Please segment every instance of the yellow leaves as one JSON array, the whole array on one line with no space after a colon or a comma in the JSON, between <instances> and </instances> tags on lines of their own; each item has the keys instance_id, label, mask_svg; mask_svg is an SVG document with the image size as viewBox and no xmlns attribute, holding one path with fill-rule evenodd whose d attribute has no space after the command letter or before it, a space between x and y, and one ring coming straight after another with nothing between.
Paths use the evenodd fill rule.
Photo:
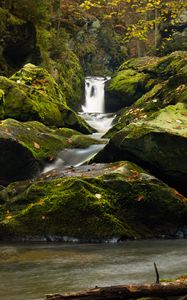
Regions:
<instances>
[{"instance_id":1,"label":"yellow leaves","mask_svg":"<svg viewBox=\"0 0 187 300\"><path fill-rule=\"evenodd\" d=\"M7 220L8 220L12 219L12 215L8 215L4 218Z\"/></svg>"},{"instance_id":2,"label":"yellow leaves","mask_svg":"<svg viewBox=\"0 0 187 300\"><path fill-rule=\"evenodd\" d=\"M140 202L141 201L142 201L146 198L142 195L138 195L136 199L136 201Z\"/></svg>"},{"instance_id":3,"label":"yellow leaves","mask_svg":"<svg viewBox=\"0 0 187 300\"><path fill-rule=\"evenodd\" d=\"M33 144L35 149L40 149L40 145L38 143L34 142Z\"/></svg>"},{"instance_id":4,"label":"yellow leaves","mask_svg":"<svg viewBox=\"0 0 187 300\"><path fill-rule=\"evenodd\" d=\"M37 202L38 205L44 205L45 201L43 199L39 199Z\"/></svg>"},{"instance_id":5,"label":"yellow leaves","mask_svg":"<svg viewBox=\"0 0 187 300\"><path fill-rule=\"evenodd\" d=\"M8 209L6 212L5 220L7 220L7 221L12 219L13 217L10 213L10 211Z\"/></svg>"}]
</instances>

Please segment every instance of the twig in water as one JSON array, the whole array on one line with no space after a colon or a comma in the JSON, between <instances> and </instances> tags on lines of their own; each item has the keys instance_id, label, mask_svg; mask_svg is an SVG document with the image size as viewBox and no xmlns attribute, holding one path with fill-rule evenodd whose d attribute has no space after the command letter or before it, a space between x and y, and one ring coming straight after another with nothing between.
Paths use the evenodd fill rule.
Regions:
<instances>
[{"instance_id":1,"label":"twig in water","mask_svg":"<svg viewBox=\"0 0 187 300\"><path fill-rule=\"evenodd\" d=\"M158 269L155 262L154 263L154 267L156 275L156 284L159 284L160 282L159 278L159 274Z\"/></svg>"}]
</instances>

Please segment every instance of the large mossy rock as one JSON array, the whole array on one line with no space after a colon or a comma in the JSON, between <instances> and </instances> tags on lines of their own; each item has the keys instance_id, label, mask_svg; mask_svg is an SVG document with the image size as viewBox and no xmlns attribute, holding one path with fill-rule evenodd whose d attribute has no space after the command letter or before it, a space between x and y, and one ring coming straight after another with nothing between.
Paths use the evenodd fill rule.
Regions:
<instances>
[{"instance_id":1,"label":"large mossy rock","mask_svg":"<svg viewBox=\"0 0 187 300\"><path fill-rule=\"evenodd\" d=\"M133 59L126 62L120 67L120 70L131 68L137 72L137 71L142 73L149 74L150 78L145 88L148 91L142 95L134 104L121 110L119 114L116 119L116 123L114 127L107 133L106 137L111 137L113 134L122 129L130 123L145 120L155 112L169 105L173 105L180 102L183 103L187 103L187 52L178 51L171 54L165 57L161 58L156 58L148 57L137 59Z\"/></svg>"},{"instance_id":2,"label":"large mossy rock","mask_svg":"<svg viewBox=\"0 0 187 300\"><path fill-rule=\"evenodd\" d=\"M31 64L27 64L9 79L5 77L0 76L0 86L4 93L4 103L0 102L1 106L4 110L4 118L13 118L22 121L26 121L35 120L44 123L45 125L61 127L67 127L78 130L84 133L90 133L93 131L89 125L71 109L66 104L65 98L58 85L50 74L44 69Z\"/></svg>"},{"instance_id":3,"label":"large mossy rock","mask_svg":"<svg viewBox=\"0 0 187 300\"><path fill-rule=\"evenodd\" d=\"M107 146L96 156L95 161L98 162L108 162L127 159L128 160L133 161L144 167L148 168L161 179L174 186L180 189L180 191L187 193L186 183L187 173L187 104L183 103L179 103L177 104L168 106L151 115L147 120L130 124L114 135Z\"/></svg>"},{"instance_id":4,"label":"large mossy rock","mask_svg":"<svg viewBox=\"0 0 187 300\"><path fill-rule=\"evenodd\" d=\"M105 104L105 108L107 112L110 112L115 111L125 106L129 106L132 104L140 97L146 92L145 86L148 81L149 77L149 75L139 72L135 72L137 71L130 69L126 69L128 70L121 70L110 80L106 86L106 98L107 100Z\"/></svg>"},{"instance_id":5,"label":"large mossy rock","mask_svg":"<svg viewBox=\"0 0 187 300\"><path fill-rule=\"evenodd\" d=\"M162 235L175 236L179 228L183 228L187 220L187 200L176 191L149 174L134 164L127 162L120 162L112 164L83 166L74 173L74 177L64 177L55 179L50 181L48 178L33 182L19 182L11 184L0 192L0 226L1 238L9 239L10 237L20 239L39 238L49 240L63 240L64 236L79 238L83 241L100 241L114 237L121 239L134 238L157 237Z\"/></svg>"},{"instance_id":6,"label":"large mossy rock","mask_svg":"<svg viewBox=\"0 0 187 300\"><path fill-rule=\"evenodd\" d=\"M6 184L13 181L26 179L27 178L32 178L38 174L46 163L54 160L59 152L60 151L66 148L85 148L91 145L100 143L99 141L83 135L76 131L67 128L51 129L36 121L25 122L23 123L12 119L8 119L0 122L0 128L0 180L1 184Z\"/></svg>"}]
</instances>

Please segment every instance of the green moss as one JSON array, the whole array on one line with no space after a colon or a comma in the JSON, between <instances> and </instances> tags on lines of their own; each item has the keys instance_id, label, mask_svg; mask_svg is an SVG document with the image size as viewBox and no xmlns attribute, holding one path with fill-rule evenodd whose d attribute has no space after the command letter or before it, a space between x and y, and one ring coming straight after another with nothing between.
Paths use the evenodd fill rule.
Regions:
<instances>
[{"instance_id":1,"label":"green moss","mask_svg":"<svg viewBox=\"0 0 187 300\"><path fill-rule=\"evenodd\" d=\"M84 77L82 68L78 59L74 52L70 49L69 44L69 40L70 38L64 28L60 28L60 36L57 37L56 31L52 30L50 31L46 30L42 27L36 26L37 38L37 44L41 52L42 59L43 61L42 66L44 66L55 79L64 95L67 103L71 108L76 109L80 108L80 103L83 99L84 81ZM50 45L55 45L55 48Z\"/></svg>"},{"instance_id":2,"label":"green moss","mask_svg":"<svg viewBox=\"0 0 187 300\"><path fill-rule=\"evenodd\" d=\"M121 111L116 119L116 123L114 127L106 134L106 137L110 137L126 126L131 123L146 121L153 114L154 119L154 113L170 105L174 105L178 103L187 103L187 74L186 70L187 64L187 56L186 52L182 52L178 51L180 52L175 52L165 57L159 58L154 62L154 57L153 60L153 65L151 57L150 60L151 64L149 64L149 58L146 66L147 59L133 59L124 63L119 70L123 69L127 72L132 71L143 70L145 74L149 74L150 78L146 84L145 87L146 92L130 107L122 110ZM172 121L174 125L176 122L173 118ZM130 65L133 69L125 69L129 67ZM142 70L144 63L146 67ZM118 75L119 74L124 71L119 71Z\"/></svg>"},{"instance_id":3,"label":"green moss","mask_svg":"<svg viewBox=\"0 0 187 300\"><path fill-rule=\"evenodd\" d=\"M158 76L162 77L167 78L176 74L187 64L187 55L185 51L176 51L160 59L157 64L149 70Z\"/></svg>"},{"instance_id":4,"label":"green moss","mask_svg":"<svg viewBox=\"0 0 187 300\"><path fill-rule=\"evenodd\" d=\"M118 70L120 71L122 70L133 69L141 72L144 71L149 70L149 69L154 67L158 63L159 59L158 57L154 57L144 56L146 57L134 58L133 58L124 62L119 68Z\"/></svg>"},{"instance_id":5,"label":"green moss","mask_svg":"<svg viewBox=\"0 0 187 300\"><path fill-rule=\"evenodd\" d=\"M106 86L106 97L108 98L107 102L109 102L109 106L116 106L116 110L122 107L128 106L134 103L145 91L145 86L146 84L149 79L149 75L143 74L145 73L138 72L132 69L126 69L128 70L124 70L117 72L117 73Z\"/></svg>"},{"instance_id":6,"label":"green moss","mask_svg":"<svg viewBox=\"0 0 187 300\"><path fill-rule=\"evenodd\" d=\"M4 92L1 88L0 91L0 119L3 119L4 117L4 103L5 105L4 100Z\"/></svg>"},{"instance_id":7,"label":"green moss","mask_svg":"<svg viewBox=\"0 0 187 300\"><path fill-rule=\"evenodd\" d=\"M84 174L80 177L64 177L49 181L43 181L15 183L0 192L1 206L1 225L5 226L6 230L18 236L65 235L77 237L88 240L94 239L101 240L105 238L116 237L127 238L148 237L168 232L169 228L185 222L186 213L185 202L185 198L134 164L127 162L120 162L113 164L104 166L99 176L93 176L90 178Z\"/></svg>"},{"instance_id":8,"label":"green moss","mask_svg":"<svg viewBox=\"0 0 187 300\"><path fill-rule=\"evenodd\" d=\"M1 122L0 127L0 138L6 140L10 140L15 141L31 152L35 159L40 160L44 160L57 155L59 151L65 148L85 148L91 145L100 143L99 141L92 138L88 136L82 135L76 131L68 129L51 129L47 127L41 123L34 121L22 123L12 119L8 119Z\"/></svg>"},{"instance_id":9,"label":"green moss","mask_svg":"<svg viewBox=\"0 0 187 300\"><path fill-rule=\"evenodd\" d=\"M127 95L128 97L135 96L138 86L140 89L142 84L143 85L147 79L147 77L145 74L141 73L137 73L136 71L130 70L124 70L126 71L121 71L117 73L117 74L112 80L109 87L109 90L116 91L123 94L124 96Z\"/></svg>"},{"instance_id":10,"label":"green moss","mask_svg":"<svg viewBox=\"0 0 187 300\"><path fill-rule=\"evenodd\" d=\"M44 69L31 64L27 64L9 79L1 76L0 81L1 87L4 92L4 102L5 118L13 118L22 121L36 120L42 122L46 125L53 125L59 127L68 127L79 130L84 133L90 133L94 131L84 120L68 107L65 101L65 98L58 85L50 74Z\"/></svg>"}]
</instances>

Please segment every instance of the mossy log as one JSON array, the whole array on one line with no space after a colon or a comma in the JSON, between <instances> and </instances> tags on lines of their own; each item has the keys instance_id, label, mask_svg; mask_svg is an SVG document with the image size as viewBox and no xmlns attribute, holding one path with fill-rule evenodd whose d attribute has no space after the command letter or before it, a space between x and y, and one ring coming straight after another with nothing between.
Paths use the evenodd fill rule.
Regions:
<instances>
[{"instance_id":1,"label":"mossy log","mask_svg":"<svg viewBox=\"0 0 187 300\"><path fill-rule=\"evenodd\" d=\"M71 299L82 300L80 299L89 300L115 299L137 299L143 297L162 297L162 299L166 297L170 297L181 296L187 295L187 283L176 282L170 283L153 284L137 285L121 285L106 287L98 287L84 291L80 292L75 292L63 294L46 295L45 300L56 300Z\"/></svg>"}]
</instances>

